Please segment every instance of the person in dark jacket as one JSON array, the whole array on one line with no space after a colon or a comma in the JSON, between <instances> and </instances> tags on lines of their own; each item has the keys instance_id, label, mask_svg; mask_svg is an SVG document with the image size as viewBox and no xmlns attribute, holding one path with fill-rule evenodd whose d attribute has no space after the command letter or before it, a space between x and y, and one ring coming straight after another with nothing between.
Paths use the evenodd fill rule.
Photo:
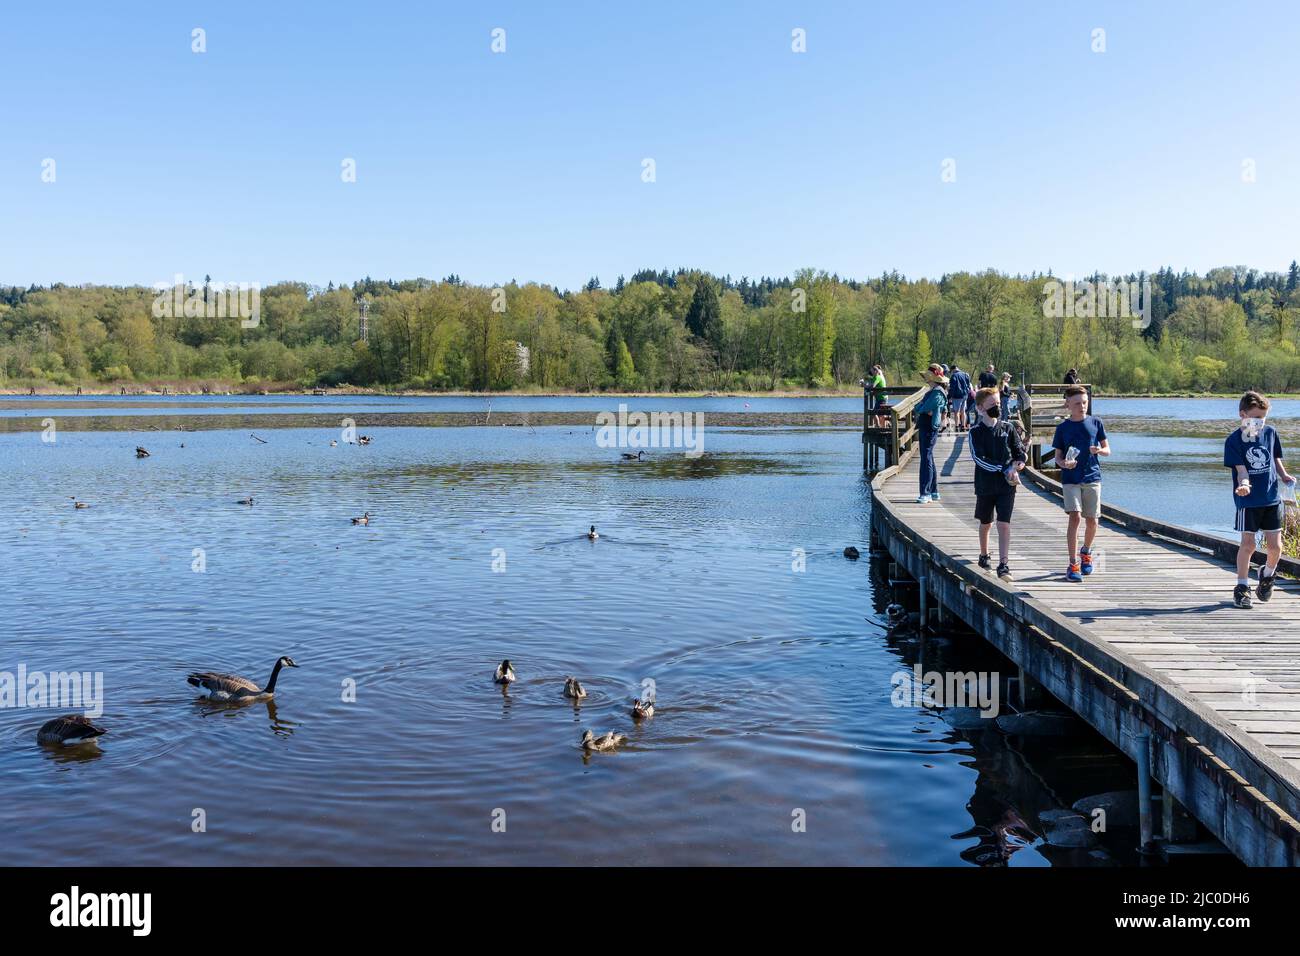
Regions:
<instances>
[{"instance_id":1,"label":"person in dark jacket","mask_svg":"<svg viewBox=\"0 0 1300 956\"><path fill-rule=\"evenodd\" d=\"M1064 384L1069 385L1079 384L1080 378L1077 369L1071 367L1066 374L1064 380Z\"/></svg>"},{"instance_id":2,"label":"person in dark jacket","mask_svg":"<svg viewBox=\"0 0 1300 956\"><path fill-rule=\"evenodd\" d=\"M950 419L956 432L964 432L968 429L966 410L970 398L971 382L969 375L954 361L948 380L948 402L951 409L951 415Z\"/></svg>"},{"instance_id":3,"label":"person in dark jacket","mask_svg":"<svg viewBox=\"0 0 1300 956\"><path fill-rule=\"evenodd\" d=\"M980 388L997 387L999 380L993 363L989 363L984 371L979 374L978 383Z\"/></svg>"},{"instance_id":4,"label":"person in dark jacket","mask_svg":"<svg viewBox=\"0 0 1300 956\"><path fill-rule=\"evenodd\" d=\"M1011 577L1008 563L1011 531L1010 525L1019 475L1027 460L1025 447L1012 423L1001 418L1000 396L997 388L982 388L977 392L975 404L978 420L967 437L970 455L976 466L974 480L976 501L975 516L979 524L979 567L990 570L989 538L991 526L996 516L998 531L999 561L995 574L1006 581Z\"/></svg>"}]
</instances>

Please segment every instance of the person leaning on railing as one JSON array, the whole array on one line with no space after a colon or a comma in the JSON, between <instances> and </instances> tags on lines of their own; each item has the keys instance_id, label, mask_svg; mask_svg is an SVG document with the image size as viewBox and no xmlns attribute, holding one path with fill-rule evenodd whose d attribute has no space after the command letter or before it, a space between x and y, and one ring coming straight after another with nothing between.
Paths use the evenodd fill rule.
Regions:
<instances>
[{"instance_id":1,"label":"person leaning on railing","mask_svg":"<svg viewBox=\"0 0 1300 956\"><path fill-rule=\"evenodd\" d=\"M881 364L874 364L870 370L872 377L868 386L872 395L872 407L878 412L874 417L874 424L878 427L883 428L888 426L888 415L879 413L882 406L887 406L887 384Z\"/></svg>"},{"instance_id":2,"label":"person leaning on railing","mask_svg":"<svg viewBox=\"0 0 1300 956\"><path fill-rule=\"evenodd\" d=\"M950 379L943 375L940 366L932 364L922 376L930 387L915 409L918 449L921 456L918 504L941 500L937 488L937 472L934 460L934 449L947 404L947 391Z\"/></svg>"}]
</instances>

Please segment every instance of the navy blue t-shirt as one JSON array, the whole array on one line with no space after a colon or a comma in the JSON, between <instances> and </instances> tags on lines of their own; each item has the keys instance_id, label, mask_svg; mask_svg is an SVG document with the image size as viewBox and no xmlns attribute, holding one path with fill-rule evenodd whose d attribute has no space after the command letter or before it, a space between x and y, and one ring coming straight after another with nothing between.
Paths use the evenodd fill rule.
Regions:
<instances>
[{"instance_id":1,"label":"navy blue t-shirt","mask_svg":"<svg viewBox=\"0 0 1300 956\"><path fill-rule=\"evenodd\" d=\"M1068 419L1058 423L1051 446L1061 453L1059 457L1063 459L1071 446L1077 449L1077 465L1071 469L1061 469L1061 480L1063 484L1077 484L1097 482L1101 480L1101 470L1099 457L1088 450L1092 446L1100 446L1107 438L1102 421L1094 416L1089 415L1079 422Z\"/></svg>"},{"instance_id":2,"label":"navy blue t-shirt","mask_svg":"<svg viewBox=\"0 0 1300 956\"><path fill-rule=\"evenodd\" d=\"M1234 430L1225 441L1224 456L1224 465L1232 469L1233 498L1237 508L1277 505L1281 500L1275 459L1284 457L1280 438L1272 425L1265 425L1256 441L1246 441L1240 429ZM1251 484L1251 493L1245 497L1234 494L1238 483L1236 465L1245 465Z\"/></svg>"}]
</instances>

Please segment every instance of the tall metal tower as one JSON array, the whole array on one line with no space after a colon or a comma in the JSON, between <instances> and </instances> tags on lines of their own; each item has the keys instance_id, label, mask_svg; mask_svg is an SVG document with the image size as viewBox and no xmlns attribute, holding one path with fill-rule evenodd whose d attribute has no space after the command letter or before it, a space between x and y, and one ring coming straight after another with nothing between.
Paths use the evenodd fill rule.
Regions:
<instances>
[{"instance_id":1,"label":"tall metal tower","mask_svg":"<svg viewBox=\"0 0 1300 956\"><path fill-rule=\"evenodd\" d=\"M367 297L363 296L358 299L359 311L359 328L361 341L368 344L368 311L369 303Z\"/></svg>"}]
</instances>

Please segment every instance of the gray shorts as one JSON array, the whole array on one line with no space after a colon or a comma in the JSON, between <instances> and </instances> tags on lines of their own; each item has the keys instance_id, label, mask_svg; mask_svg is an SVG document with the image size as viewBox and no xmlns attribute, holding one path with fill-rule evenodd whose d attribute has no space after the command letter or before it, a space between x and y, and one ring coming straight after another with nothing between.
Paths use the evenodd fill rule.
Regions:
<instances>
[{"instance_id":1,"label":"gray shorts","mask_svg":"<svg viewBox=\"0 0 1300 956\"><path fill-rule=\"evenodd\" d=\"M1069 483L1063 484L1063 507L1066 512L1080 512L1086 517L1098 518L1101 514L1101 481L1086 483Z\"/></svg>"}]
</instances>

